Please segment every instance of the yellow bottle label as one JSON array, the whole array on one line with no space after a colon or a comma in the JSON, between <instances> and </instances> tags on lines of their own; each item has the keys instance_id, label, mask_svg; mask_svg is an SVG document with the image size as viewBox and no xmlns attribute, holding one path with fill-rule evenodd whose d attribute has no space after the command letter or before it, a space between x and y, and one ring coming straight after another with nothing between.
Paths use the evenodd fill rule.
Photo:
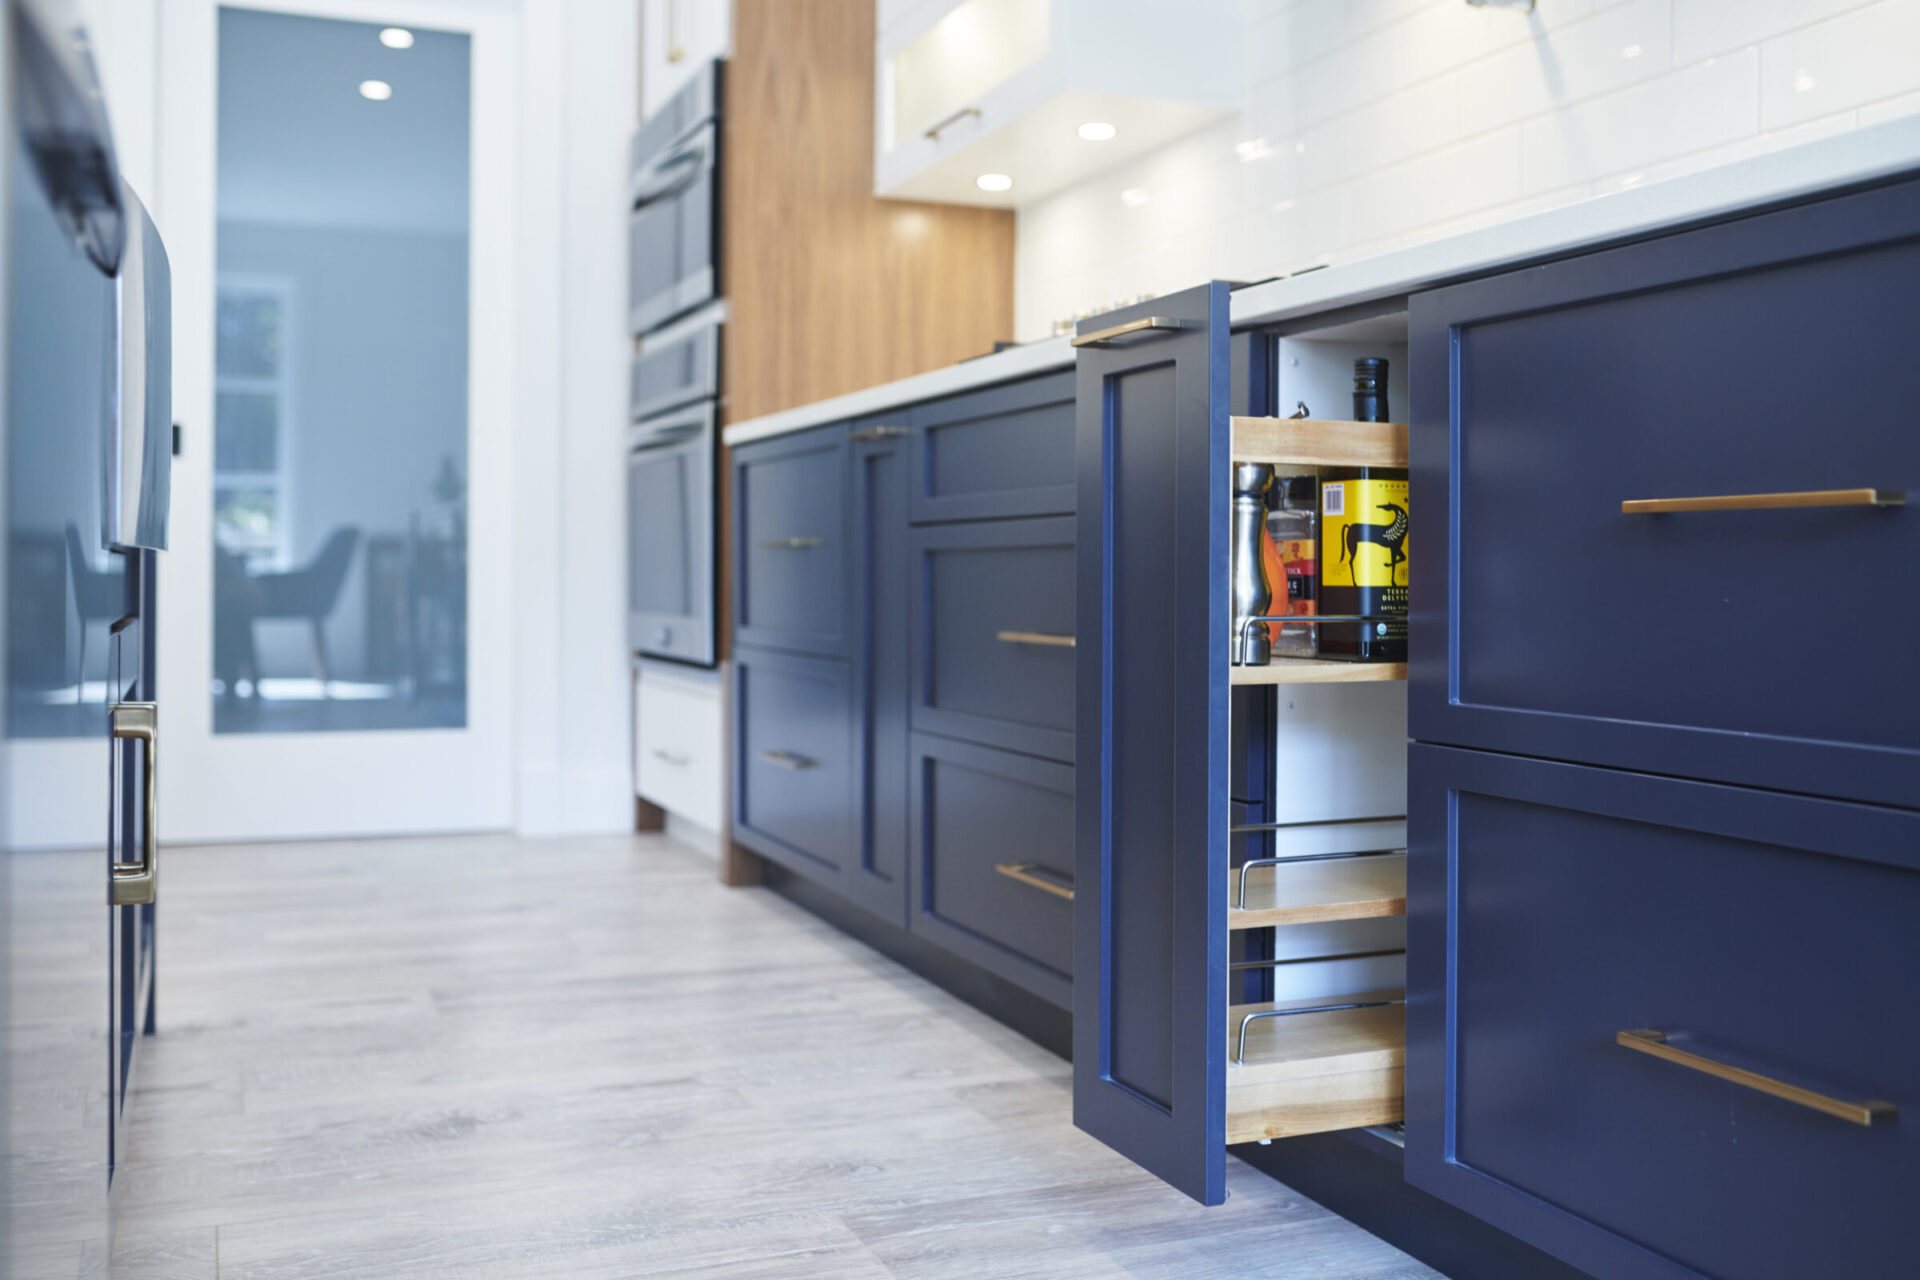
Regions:
<instances>
[{"instance_id":1,"label":"yellow bottle label","mask_svg":"<svg viewBox=\"0 0 1920 1280\"><path fill-rule=\"evenodd\" d=\"M1403 593L1407 585L1408 483L1405 479L1330 480L1322 484L1322 552L1319 568L1322 583L1332 587L1397 588ZM1403 609L1406 596L1395 593Z\"/></svg>"}]
</instances>

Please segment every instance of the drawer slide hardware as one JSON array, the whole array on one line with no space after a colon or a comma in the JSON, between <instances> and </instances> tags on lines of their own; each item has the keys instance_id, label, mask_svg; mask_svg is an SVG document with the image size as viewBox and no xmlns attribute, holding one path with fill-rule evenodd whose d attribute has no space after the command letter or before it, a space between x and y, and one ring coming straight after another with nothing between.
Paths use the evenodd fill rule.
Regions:
<instances>
[{"instance_id":1,"label":"drawer slide hardware","mask_svg":"<svg viewBox=\"0 0 1920 1280\"><path fill-rule=\"evenodd\" d=\"M1249 971L1273 969L1290 965L1312 963L1324 963L1405 955L1403 947L1324 955L1312 955L1270 960L1241 961L1229 963L1229 971Z\"/></svg>"},{"instance_id":2,"label":"drawer slide hardware","mask_svg":"<svg viewBox=\"0 0 1920 1280\"><path fill-rule=\"evenodd\" d=\"M1088 347L1108 347L1120 338L1143 332L1172 332L1181 330L1184 326L1180 320L1161 317L1146 317L1074 337L1070 344L1073 348Z\"/></svg>"},{"instance_id":3,"label":"drawer slide hardware","mask_svg":"<svg viewBox=\"0 0 1920 1280\"><path fill-rule=\"evenodd\" d=\"M1622 514L1658 514L1663 513L1807 508L1856 507L1891 507L1904 505L1904 491L1870 488L1630 500L1621 501Z\"/></svg>"},{"instance_id":4,"label":"drawer slide hardware","mask_svg":"<svg viewBox=\"0 0 1920 1280\"><path fill-rule=\"evenodd\" d=\"M817 548L824 545L824 539L819 537L794 536L781 539L772 539L764 540L759 544L763 549L774 550L799 550Z\"/></svg>"},{"instance_id":5,"label":"drawer slide hardware","mask_svg":"<svg viewBox=\"0 0 1920 1280\"><path fill-rule=\"evenodd\" d=\"M791 771L797 772L817 767L818 762L808 757L790 751L769 749L759 752L759 759L766 763Z\"/></svg>"},{"instance_id":6,"label":"drawer slide hardware","mask_svg":"<svg viewBox=\"0 0 1920 1280\"><path fill-rule=\"evenodd\" d=\"M1046 877L1059 875L1035 863L997 863L994 868L996 872L1022 884L1068 901L1073 901L1075 894L1070 882L1063 884Z\"/></svg>"},{"instance_id":7,"label":"drawer slide hardware","mask_svg":"<svg viewBox=\"0 0 1920 1280\"><path fill-rule=\"evenodd\" d=\"M1296 1008L1261 1010L1246 1014L1241 1019L1238 1032L1238 1039L1234 1060L1235 1064L1245 1064L1248 1027L1254 1022L1265 1019L1296 1016L1304 1014L1325 1013L1389 1006L1404 1005L1406 1001L1404 995L1393 999L1354 1001Z\"/></svg>"},{"instance_id":8,"label":"drawer slide hardware","mask_svg":"<svg viewBox=\"0 0 1920 1280\"><path fill-rule=\"evenodd\" d=\"M1882 1101L1851 1102L1835 1098L1675 1047L1669 1043L1665 1032L1649 1028L1618 1031L1616 1041L1622 1046L1866 1127L1888 1124L1898 1117L1898 1107L1891 1103Z\"/></svg>"},{"instance_id":9,"label":"drawer slide hardware","mask_svg":"<svg viewBox=\"0 0 1920 1280\"><path fill-rule=\"evenodd\" d=\"M1075 648L1076 644L1076 637L1072 635L1013 630L1003 630L996 633L996 639L1003 643L1049 647Z\"/></svg>"}]
</instances>

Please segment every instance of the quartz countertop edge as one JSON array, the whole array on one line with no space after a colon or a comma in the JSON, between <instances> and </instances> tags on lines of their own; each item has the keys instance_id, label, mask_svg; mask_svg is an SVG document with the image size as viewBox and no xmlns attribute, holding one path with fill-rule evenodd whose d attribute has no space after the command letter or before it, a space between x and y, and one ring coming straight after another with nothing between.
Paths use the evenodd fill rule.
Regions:
<instances>
[{"instance_id":1,"label":"quartz countertop edge","mask_svg":"<svg viewBox=\"0 0 1920 1280\"><path fill-rule=\"evenodd\" d=\"M1230 314L1234 328L1276 323L1378 301L1450 281L1847 186L1862 185L1920 169L1920 114L1834 135L1641 186L1629 188L1424 243L1243 288L1232 296ZM726 443L734 446L1072 365L1073 349L1063 335L921 374L731 425L723 432Z\"/></svg>"},{"instance_id":2,"label":"quartz countertop edge","mask_svg":"<svg viewBox=\"0 0 1920 1280\"><path fill-rule=\"evenodd\" d=\"M735 446L815 426L852 419L1009 380L1069 367L1074 363L1069 339L1065 335L1022 345L877 386L729 425L722 434L726 445Z\"/></svg>"}]
</instances>

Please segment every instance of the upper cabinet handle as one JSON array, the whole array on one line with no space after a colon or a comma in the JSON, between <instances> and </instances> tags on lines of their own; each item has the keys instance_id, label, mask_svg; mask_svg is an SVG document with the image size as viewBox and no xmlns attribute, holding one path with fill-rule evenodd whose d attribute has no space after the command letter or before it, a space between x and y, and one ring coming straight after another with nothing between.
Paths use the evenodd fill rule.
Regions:
<instances>
[{"instance_id":1,"label":"upper cabinet handle","mask_svg":"<svg viewBox=\"0 0 1920 1280\"><path fill-rule=\"evenodd\" d=\"M907 435L907 428L899 426L882 424L853 430L849 432L848 439L855 442L878 441Z\"/></svg>"},{"instance_id":2,"label":"upper cabinet handle","mask_svg":"<svg viewBox=\"0 0 1920 1280\"><path fill-rule=\"evenodd\" d=\"M772 539L764 540L759 544L763 549L792 550L816 548L824 545L824 538L795 536L782 539Z\"/></svg>"},{"instance_id":3,"label":"upper cabinet handle","mask_svg":"<svg viewBox=\"0 0 1920 1280\"><path fill-rule=\"evenodd\" d=\"M1070 342L1071 347L1102 347L1110 345L1115 339L1136 333L1152 331L1178 331L1184 327L1180 320L1162 317L1146 317L1075 337Z\"/></svg>"},{"instance_id":4,"label":"upper cabinet handle","mask_svg":"<svg viewBox=\"0 0 1920 1280\"><path fill-rule=\"evenodd\" d=\"M760 752L759 757L762 761L791 771L802 771L816 767L818 762L805 756L790 751L769 749Z\"/></svg>"},{"instance_id":5,"label":"upper cabinet handle","mask_svg":"<svg viewBox=\"0 0 1920 1280\"><path fill-rule=\"evenodd\" d=\"M1003 643L1058 647L1073 648L1076 644L1076 636L1065 634L1056 634L1011 630L1004 630L996 633L996 639Z\"/></svg>"},{"instance_id":6,"label":"upper cabinet handle","mask_svg":"<svg viewBox=\"0 0 1920 1280\"><path fill-rule=\"evenodd\" d=\"M1646 514L1684 512L1836 507L1890 507L1904 505L1904 491L1869 488L1631 500L1621 501L1622 514Z\"/></svg>"},{"instance_id":7,"label":"upper cabinet handle","mask_svg":"<svg viewBox=\"0 0 1920 1280\"><path fill-rule=\"evenodd\" d=\"M956 111L927 128L924 135L928 139L937 141L943 131L963 119L970 117L978 117L982 114L977 107L967 106Z\"/></svg>"},{"instance_id":8,"label":"upper cabinet handle","mask_svg":"<svg viewBox=\"0 0 1920 1280\"><path fill-rule=\"evenodd\" d=\"M1655 1029L1641 1028L1619 1031L1615 1038L1619 1045L1863 1126L1872 1126L1890 1123L1898 1117L1898 1108L1892 1103L1878 1101L1856 1102L1844 1101L1671 1046L1665 1033Z\"/></svg>"}]
</instances>

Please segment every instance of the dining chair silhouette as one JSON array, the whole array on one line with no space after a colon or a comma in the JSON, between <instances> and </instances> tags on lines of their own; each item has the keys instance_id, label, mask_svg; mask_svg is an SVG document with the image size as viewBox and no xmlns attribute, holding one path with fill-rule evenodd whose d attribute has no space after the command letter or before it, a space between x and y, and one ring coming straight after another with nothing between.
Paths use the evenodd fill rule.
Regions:
<instances>
[{"instance_id":1,"label":"dining chair silhouette","mask_svg":"<svg viewBox=\"0 0 1920 1280\"><path fill-rule=\"evenodd\" d=\"M251 619L305 619L310 625L316 676L321 680L322 697L328 697L331 674L323 624L336 606L361 535L359 527L342 525L330 534L317 554L305 566L284 572L251 575L250 584L254 590Z\"/></svg>"}]
</instances>

